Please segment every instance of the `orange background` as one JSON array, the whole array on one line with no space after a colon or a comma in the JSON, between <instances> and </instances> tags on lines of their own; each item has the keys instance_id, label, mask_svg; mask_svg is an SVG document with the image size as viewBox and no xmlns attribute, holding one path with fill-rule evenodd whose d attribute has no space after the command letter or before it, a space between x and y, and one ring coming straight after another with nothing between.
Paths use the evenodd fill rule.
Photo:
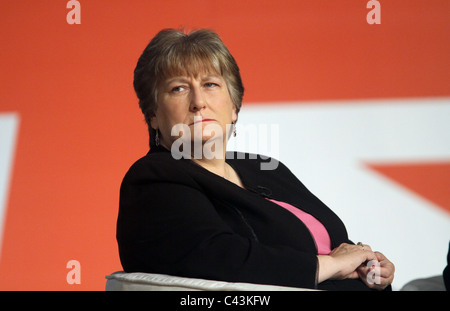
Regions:
<instances>
[{"instance_id":1,"label":"orange background","mask_svg":"<svg viewBox=\"0 0 450 311\"><path fill-rule=\"evenodd\" d=\"M17 112L21 118L9 189L0 262L0 290L104 290L105 275L121 269L115 238L115 227L121 178L132 163L147 152L147 132L132 86L133 70L139 56L152 36L163 28L210 28L217 31L238 61L246 89L244 104L284 101L422 97L444 97L450 95L450 17L450 0L381 1L381 25L368 25L366 1L347 0L343 1L310 0L306 1L266 0L233 1L227 0L155 1L81 0L81 25L68 25L66 1L1 0L0 5L0 113ZM68 285L66 263L73 258L81 263L81 285ZM442 174L440 181L448 182L448 174ZM448 171L449 163L442 165Z\"/></svg>"}]
</instances>

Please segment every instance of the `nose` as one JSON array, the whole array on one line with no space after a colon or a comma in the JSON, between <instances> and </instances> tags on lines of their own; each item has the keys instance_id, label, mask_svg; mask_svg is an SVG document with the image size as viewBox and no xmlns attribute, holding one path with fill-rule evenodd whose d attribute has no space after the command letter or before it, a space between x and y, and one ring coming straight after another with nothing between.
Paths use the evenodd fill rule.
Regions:
<instances>
[{"instance_id":1,"label":"nose","mask_svg":"<svg viewBox=\"0 0 450 311\"><path fill-rule=\"evenodd\" d=\"M205 107L206 103L206 100L202 91L200 87L194 86L196 87L192 87L191 92L191 97L190 110L194 112L201 110Z\"/></svg>"}]
</instances>

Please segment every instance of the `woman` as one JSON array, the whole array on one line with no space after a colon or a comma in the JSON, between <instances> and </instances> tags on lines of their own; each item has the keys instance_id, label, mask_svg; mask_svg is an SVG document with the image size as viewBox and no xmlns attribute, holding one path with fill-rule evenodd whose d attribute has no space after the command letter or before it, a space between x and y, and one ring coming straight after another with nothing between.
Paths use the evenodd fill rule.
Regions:
<instances>
[{"instance_id":1,"label":"woman","mask_svg":"<svg viewBox=\"0 0 450 311\"><path fill-rule=\"evenodd\" d=\"M317 198L280 162L274 169L261 170L261 166L269 160L260 156L238 153L226 154L226 143L237 119L244 91L238 67L234 59L215 32L200 29L189 34L168 29L157 34L142 53L135 70L134 85L149 130L150 152L131 167L122 181L117 229L117 237L122 265L126 272L147 272L217 280L336 290L362 290L390 288L395 267L382 253L372 251L368 245L355 245L348 239L345 227L339 218Z\"/></svg>"}]
</instances>

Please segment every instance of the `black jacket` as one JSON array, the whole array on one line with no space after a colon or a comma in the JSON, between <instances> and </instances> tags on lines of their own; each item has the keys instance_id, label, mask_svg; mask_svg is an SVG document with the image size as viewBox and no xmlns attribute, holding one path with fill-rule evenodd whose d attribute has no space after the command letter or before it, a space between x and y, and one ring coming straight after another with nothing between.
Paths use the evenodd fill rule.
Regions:
<instances>
[{"instance_id":1,"label":"black jacket","mask_svg":"<svg viewBox=\"0 0 450 311\"><path fill-rule=\"evenodd\" d=\"M344 224L330 209L317 198L280 162L276 170L261 170L262 159L253 155L239 153L227 153L227 161L239 175L246 189L240 187L186 159L174 160L169 151L159 147L153 149L130 168L123 180L120 193L120 203L117 227L117 238L122 266L126 272L146 272L236 282L245 282L309 288L347 290L363 290L368 289L360 280L328 281L316 285L317 251L315 243L308 229L296 216L266 198L271 198L289 203L316 217L327 229L331 239L333 249L343 242L350 243Z\"/></svg>"}]
</instances>

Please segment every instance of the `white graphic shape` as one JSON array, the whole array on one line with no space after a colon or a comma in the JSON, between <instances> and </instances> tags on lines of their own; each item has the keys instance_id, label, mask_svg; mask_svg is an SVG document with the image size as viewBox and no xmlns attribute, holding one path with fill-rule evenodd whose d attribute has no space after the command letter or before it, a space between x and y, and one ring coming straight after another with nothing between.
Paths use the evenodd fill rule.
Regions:
<instances>
[{"instance_id":1,"label":"white graphic shape","mask_svg":"<svg viewBox=\"0 0 450 311\"><path fill-rule=\"evenodd\" d=\"M13 159L16 140L19 123L19 118L17 114L13 113L1 113L0 116L0 256L1 254L1 250L4 226L8 199L10 178L11 176Z\"/></svg>"},{"instance_id":2,"label":"white graphic shape","mask_svg":"<svg viewBox=\"0 0 450 311\"><path fill-rule=\"evenodd\" d=\"M329 206L345 223L351 240L363 242L384 253L397 266L393 288L398 289L411 279L440 275L445 267L450 237L450 214L405 188L367 168L366 163L373 163L450 161L450 99L417 99L350 101L335 101L315 103L279 103L255 105L243 105L238 122L246 126L250 124L279 124L279 149L276 154L269 149L269 156L275 156L287 166L312 192ZM241 133L237 132L237 137L231 139L227 149L260 153L257 145L239 142Z\"/></svg>"}]
</instances>

